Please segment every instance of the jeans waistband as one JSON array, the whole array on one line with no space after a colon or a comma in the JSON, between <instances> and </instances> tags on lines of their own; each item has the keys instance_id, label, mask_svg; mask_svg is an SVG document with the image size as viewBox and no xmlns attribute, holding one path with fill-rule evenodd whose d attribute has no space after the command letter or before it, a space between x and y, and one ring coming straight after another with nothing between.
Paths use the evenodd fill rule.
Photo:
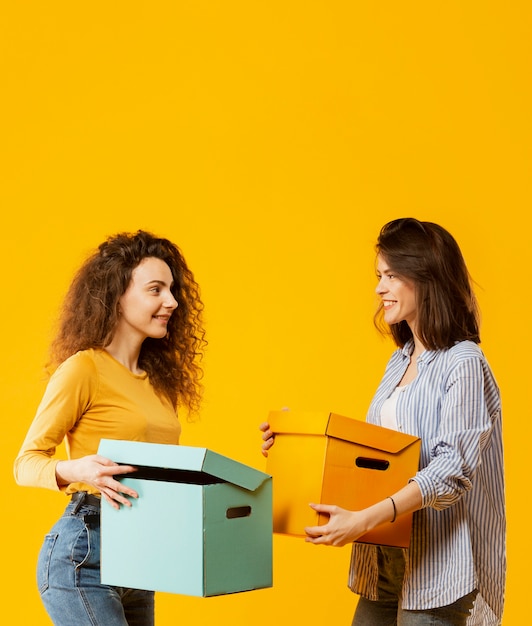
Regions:
<instances>
[{"instance_id":1,"label":"jeans waistband","mask_svg":"<svg viewBox=\"0 0 532 626\"><path fill-rule=\"evenodd\" d=\"M75 505L70 515L78 516L77 515L83 505L93 507L97 509L96 513L83 514L81 517L86 524L95 527L100 525L100 510L101 498L83 491L72 494L71 501Z\"/></svg>"},{"instance_id":2,"label":"jeans waistband","mask_svg":"<svg viewBox=\"0 0 532 626\"><path fill-rule=\"evenodd\" d=\"M100 507L101 501L100 497L94 495L84 491L80 491L73 494L71 498L71 501L77 504L76 509L78 510L83 505L87 505L95 507L99 509Z\"/></svg>"}]
</instances>

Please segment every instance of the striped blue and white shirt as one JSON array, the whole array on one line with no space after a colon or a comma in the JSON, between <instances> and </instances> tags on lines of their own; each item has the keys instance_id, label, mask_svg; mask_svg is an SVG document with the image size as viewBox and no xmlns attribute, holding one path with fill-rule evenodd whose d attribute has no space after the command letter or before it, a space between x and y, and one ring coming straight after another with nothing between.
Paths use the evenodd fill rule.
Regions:
<instances>
[{"instance_id":1,"label":"striped blue and white shirt","mask_svg":"<svg viewBox=\"0 0 532 626\"><path fill-rule=\"evenodd\" d=\"M491 625L500 623L503 609L506 568L505 536L506 532L503 455L500 393L492 372L479 346L469 341L462 341L447 350L425 351L417 360L418 375L397 399L396 413L398 430L420 437L422 441L420 468L413 478L421 489L423 508L414 513L411 547L406 551L406 571L403 585L402 608L414 610L426 609L448 605L475 589L479 591L469 624ZM376 546L354 543L348 585L354 592L373 600L377 599L378 566ZM379 424L383 404L399 383L408 365L414 344L410 342L393 353L368 411L367 422Z\"/></svg>"}]
</instances>

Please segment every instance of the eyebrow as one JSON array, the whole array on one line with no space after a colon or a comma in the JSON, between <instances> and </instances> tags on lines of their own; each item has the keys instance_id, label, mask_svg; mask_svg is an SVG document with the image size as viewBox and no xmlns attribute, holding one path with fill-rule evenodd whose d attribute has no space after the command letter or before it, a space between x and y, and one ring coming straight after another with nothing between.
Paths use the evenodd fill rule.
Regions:
<instances>
[{"instance_id":1,"label":"eyebrow","mask_svg":"<svg viewBox=\"0 0 532 626\"><path fill-rule=\"evenodd\" d=\"M145 286L148 286L154 284L164 286L168 286L166 282L161 280L155 279L151 280L150 280L145 283ZM174 281L172 281L169 286L171 287L174 285Z\"/></svg>"}]
</instances>

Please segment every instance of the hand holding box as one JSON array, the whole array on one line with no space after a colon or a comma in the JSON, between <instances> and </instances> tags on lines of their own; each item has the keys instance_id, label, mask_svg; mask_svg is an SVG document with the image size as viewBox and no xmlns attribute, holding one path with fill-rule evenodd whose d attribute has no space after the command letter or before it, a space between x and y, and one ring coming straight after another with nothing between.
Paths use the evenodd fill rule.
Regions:
<instances>
[{"instance_id":1,"label":"hand holding box","mask_svg":"<svg viewBox=\"0 0 532 626\"><path fill-rule=\"evenodd\" d=\"M349 510L363 509L389 496L403 487L418 470L421 440L417 437L332 413L283 411L271 411L268 420L271 429L275 434L275 444L269 451L266 470L273 478L273 530L278 533L303 536L305 527L325 524L329 520L311 509L309 503L334 504ZM412 521L412 514L399 517L395 522L381 525L359 538L357 542L402 547L409 547Z\"/></svg>"}]
</instances>

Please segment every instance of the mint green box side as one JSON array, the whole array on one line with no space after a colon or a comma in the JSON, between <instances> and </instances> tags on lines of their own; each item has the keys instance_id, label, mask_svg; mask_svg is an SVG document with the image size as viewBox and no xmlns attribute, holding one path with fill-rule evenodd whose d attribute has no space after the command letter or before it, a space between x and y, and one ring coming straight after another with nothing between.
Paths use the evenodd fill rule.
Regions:
<instances>
[{"instance_id":1,"label":"mint green box side","mask_svg":"<svg viewBox=\"0 0 532 626\"><path fill-rule=\"evenodd\" d=\"M118 511L102 501L101 566L101 580L103 584L200 596L204 595L203 528L204 511L202 486L125 478L122 482L139 492L139 498L132 501L132 507L121 507Z\"/></svg>"},{"instance_id":2,"label":"mint green box side","mask_svg":"<svg viewBox=\"0 0 532 626\"><path fill-rule=\"evenodd\" d=\"M209 596L269 587L272 587L272 547L273 535L272 512L272 480L267 480L253 494L231 484L208 485L204 487L205 500L204 543L205 596Z\"/></svg>"}]
</instances>

